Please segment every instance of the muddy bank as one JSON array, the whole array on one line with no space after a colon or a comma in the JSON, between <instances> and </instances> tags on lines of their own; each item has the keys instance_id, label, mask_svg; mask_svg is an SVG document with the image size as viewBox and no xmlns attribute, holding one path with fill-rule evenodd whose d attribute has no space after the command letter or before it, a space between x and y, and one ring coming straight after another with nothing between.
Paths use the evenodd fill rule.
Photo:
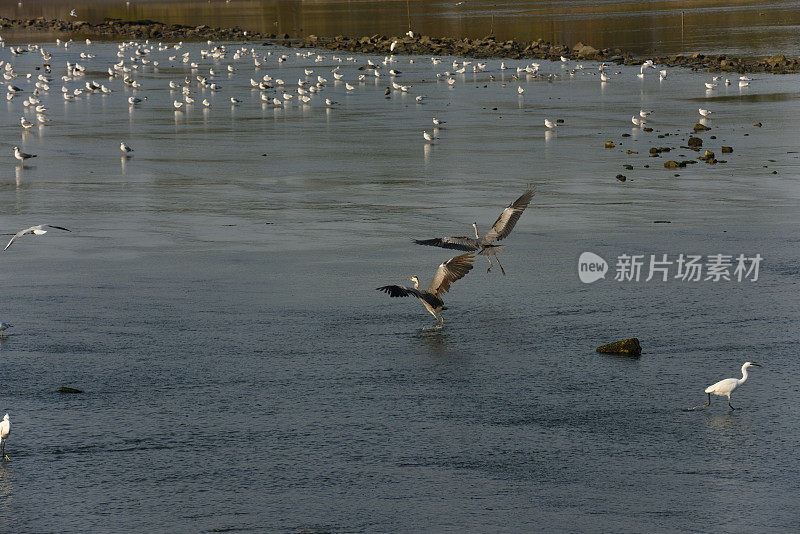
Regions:
<instances>
[{"instance_id":1,"label":"muddy bank","mask_svg":"<svg viewBox=\"0 0 800 534\"><path fill-rule=\"evenodd\" d=\"M228 28L166 24L148 20L132 21L109 19L96 25L83 21L67 21L56 19L18 19L0 18L0 26L42 32L49 32L108 38L154 39L163 40L228 40L267 41L289 47L317 47L332 50L376 54L389 54L394 42L394 54L455 55L477 58L542 59L558 61L561 56L574 60L592 60L631 65L640 64L644 59L618 49L599 49L580 43L573 46L550 43L540 39L528 42L500 41L491 36L480 39L435 38L424 35L393 37L378 35L359 37L319 37L312 35L294 39L288 34L281 35L251 32L238 27ZM758 60L751 60L723 55L709 55L694 53L646 58L661 66L725 72L767 72L779 74L794 73L800 71L800 58L788 58L780 54Z\"/></svg>"}]
</instances>

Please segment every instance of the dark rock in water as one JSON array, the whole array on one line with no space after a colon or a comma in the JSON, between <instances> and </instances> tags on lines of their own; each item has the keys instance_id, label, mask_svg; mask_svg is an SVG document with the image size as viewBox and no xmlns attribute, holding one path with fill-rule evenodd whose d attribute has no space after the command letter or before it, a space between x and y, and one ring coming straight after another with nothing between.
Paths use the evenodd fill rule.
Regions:
<instances>
[{"instance_id":1,"label":"dark rock in water","mask_svg":"<svg viewBox=\"0 0 800 534\"><path fill-rule=\"evenodd\" d=\"M77 394L84 393L84 391L82 390L64 386L63 386L58 389L59 392L64 393L73 394Z\"/></svg>"},{"instance_id":2,"label":"dark rock in water","mask_svg":"<svg viewBox=\"0 0 800 534\"><path fill-rule=\"evenodd\" d=\"M558 119L557 118L556 123L560 124L563 124L565 122L564 119Z\"/></svg>"},{"instance_id":3,"label":"dark rock in water","mask_svg":"<svg viewBox=\"0 0 800 534\"><path fill-rule=\"evenodd\" d=\"M625 182L627 178L623 175L622 174L618 174L617 176L616 174L616 179L620 181Z\"/></svg>"},{"instance_id":4,"label":"dark rock in water","mask_svg":"<svg viewBox=\"0 0 800 534\"><path fill-rule=\"evenodd\" d=\"M652 132L653 130L653 128L649 127L645 127L644 126L643 131L648 132Z\"/></svg>"},{"instance_id":5,"label":"dark rock in water","mask_svg":"<svg viewBox=\"0 0 800 534\"><path fill-rule=\"evenodd\" d=\"M760 122L756 123L753 125L757 127L762 127L762 123Z\"/></svg>"},{"instance_id":6,"label":"dark rock in water","mask_svg":"<svg viewBox=\"0 0 800 534\"><path fill-rule=\"evenodd\" d=\"M680 167L685 167L685 164L680 163L676 161L670 160L665 162L664 163L664 167L670 169L674 169Z\"/></svg>"},{"instance_id":7,"label":"dark rock in water","mask_svg":"<svg viewBox=\"0 0 800 534\"><path fill-rule=\"evenodd\" d=\"M615 143L611 141L607 141L604 146L608 149L609 148L613 148L615 147Z\"/></svg>"},{"instance_id":8,"label":"dark rock in water","mask_svg":"<svg viewBox=\"0 0 800 534\"><path fill-rule=\"evenodd\" d=\"M733 151L732 147L728 146L722 146L721 148L721 152L724 153L732 153Z\"/></svg>"},{"instance_id":9,"label":"dark rock in water","mask_svg":"<svg viewBox=\"0 0 800 534\"><path fill-rule=\"evenodd\" d=\"M620 136L625 137L631 137L631 134L627 133L624 133Z\"/></svg>"},{"instance_id":10,"label":"dark rock in water","mask_svg":"<svg viewBox=\"0 0 800 534\"><path fill-rule=\"evenodd\" d=\"M710 130L710 128L706 126L699 123L696 123L693 128L695 132L704 131Z\"/></svg>"},{"instance_id":11,"label":"dark rock in water","mask_svg":"<svg viewBox=\"0 0 800 534\"><path fill-rule=\"evenodd\" d=\"M633 166L629 164L626 164L622 166L627 170L633 170Z\"/></svg>"},{"instance_id":12,"label":"dark rock in water","mask_svg":"<svg viewBox=\"0 0 800 534\"><path fill-rule=\"evenodd\" d=\"M688 146L693 147L697 147L702 146L703 142L701 138L695 137L690 137L688 140Z\"/></svg>"},{"instance_id":13,"label":"dark rock in water","mask_svg":"<svg viewBox=\"0 0 800 534\"><path fill-rule=\"evenodd\" d=\"M638 338L630 338L625 340L607 344L597 348L595 352L607 354L614 354L630 356L640 356L642 351Z\"/></svg>"}]
</instances>

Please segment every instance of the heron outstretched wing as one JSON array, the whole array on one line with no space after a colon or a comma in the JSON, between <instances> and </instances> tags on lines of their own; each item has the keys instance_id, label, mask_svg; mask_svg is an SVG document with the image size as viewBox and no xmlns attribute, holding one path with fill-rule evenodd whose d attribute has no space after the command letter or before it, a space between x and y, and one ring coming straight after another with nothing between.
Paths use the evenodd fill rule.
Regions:
<instances>
[{"instance_id":1,"label":"heron outstretched wing","mask_svg":"<svg viewBox=\"0 0 800 534\"><path fill-rule=\"evenodd\" d=\"M452 258L444 263L440 264L428 288L428 292L432 293L438 296L449 290L450 284L466 275L473 267L472 263L474 258L473 253L469 252Z\"/></svg>"},{"instance_id":2,"label":"heron outstretched wing","mask_svg":"<svg viewBox=\"0 0 800 534\"><path fill-rule=\"evenodd\" d=\"M406 287L395 285L389 285L376 288L377 290L385 292L391 297L406 297L412 295L420 298L420 291L410 287Z\"/></svg>"},{"instance_id":3,"label":"heron outstretched wing","mask_svg":"<svg viewBox=\"0 0 800 534\"><path fill-rule=\"evenodd\" d=\"M534 190L528 189L517 199L504 209L504 210L494 223L491 228L480 240L485 244L489 244L496 240L501 240L508 236L535 194Z\"/></svg>"},{"instance_id":4,"label":"heron outstretched wing","mask_svg":"<svg viewBox=\"0 0 800 534\"><path fill-rule=\"evenodd\" d=\"M421 245L434 246L442 248L470 251L474 251L480 249L474 239L463 236L461 237L446 237L421 240L412 240L417 244Z\"/></svg>"}]
</instances>

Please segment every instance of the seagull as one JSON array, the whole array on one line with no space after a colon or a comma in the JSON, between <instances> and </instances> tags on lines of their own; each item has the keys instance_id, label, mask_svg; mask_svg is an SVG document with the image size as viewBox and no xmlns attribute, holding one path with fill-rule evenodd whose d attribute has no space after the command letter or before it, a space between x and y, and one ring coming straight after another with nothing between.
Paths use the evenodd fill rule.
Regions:
<instances>
[{"instance_id":1,"label":"seagull","mask_svg":"<svg viewBox=\"0 0 800 534\"><path fill-rule=\"evenodd\" d=\"M433 124L438 128L440 125L445 124L446 124L446 121L442 121L435 117L432 120Z\"/></svg>"},{"instance_id":2,"label":"seagull","mask_svg":"<svg viewBox=\"0 0 800 534\"><path fill-rule=\"evenodd\" d=\"M740 386L745 383L748 378L747 368L752 366L761 367L759 364L752 362L745 362L741 369L743 375L741 379L729 378L722 380L706 388L705 391L708 395L708 402L702 406L707 407L711 405L711 394L713 393L718 396L727 396L729 401L728 404L731 410L735 410L731 404L731 394Z\"/></svg>"},{"instance_id":3,"label":"seagull","mask_svg":"<svg viewBox=\"0 0 800 534\"><path fill-rule=\"evenodd\" d=\"M647 118L651 113L652 115L652 111L650 111L640 110L639 115L642 119L647 119Z\"/></svg>"},{"instance_id":4,"label":"seagull","mask_svg":"<svg viewBox=\"0 0 800 534\"><path fill-rule=\"evenodd\" d=\"M423 131L423 136L424 138L429 144L433 142L434 138L433 136L426 131Z\"/></svg>"},{"instance_id":5,"label":"seagull","mask_svg":"<svg viewBox=\"0 0 800 534\"><path fill-rule=\"evenodd\" d=\"M43 224L41 225L37 225L20 231L12 237L4 249L4 251L8 249L17 239L29 233L33 233L35 235L42 235L46 233L45 227L50 228L58 229L70 232L72 232L68 229L60 226L48 225Z\"/></svg>"},{"instance_id":6,"label":"seagull","mask_svg":"<svg viewBox=\"0 0 800 534\"><path fill-rule=\"evenodd\" d=\"M698 113L704 117L709 117L707 116L713 113L713 112L709 110L701 108L698 108Z\"/></svg>"},{"instance_id":7,"label":"seagull","mask_svg":"<svg viewBox=\"0 0 800 534\"><path fill-rule=\"evenodd\" d=\"M27 130L34 126L34 123L28 121L24 116L20 118L20 123L23 128Z\"/></svg>"},{"instance_id":8,"label":"seagull","mask_svg":"<svg viewBox=\"0 0 800 534\"><path fill-rule=\"evenodd\" d=\"M120 144L120 150L126 155L129 153L134 151L132 148L123 141L121 141Z\"/></svg>"},{"instance_id":9,"label":"seagull","mask_svg":"<svg viewBox=\"0 0 800 534\"><path fill-rule=\"evenodd\" d=\"M518 90L517 90L519 95L520 95L524 94L525 90L520 86L518 86Z\"/></svg>"},{"instance_id":10,"label":"seagull","mask_svg":"<svg viewBox=\"0 0 800 534\"><path fill-rule=\"evenodd\" d=\"M7 412L4 417L2 422L0 422L0 459L4 459L8 460L8 458L5 454L5 444L10 433L11 426L10 423L10 418Z\"/></svg>"},{"instance_id":11,"label":"seagull","mask_svg":"<svg viewBox=\"0 0 800 534\"><path fill-rule=\"evenodd\" d=\"M739 87L744 87L749 86L750 82L748 81L744 81L740 80L739 83Z\"/></svg>"},{"instance_id":12,"label":"seagull","mask_svg":"<svg viewBox=\"0 0 800 534\"><path fill-rule=\"evenodd\" d=\"M631 121L635 126L639 127L643 126L642 125L645 121L644 119L640 119L635 116L631 116Z\"/></svg>"},{"instance_id":13,"label":"seagull","mask_svg":"<svg viewBox=\"0 0 800 534\"><path fill-rule=\"evenodd\" d=\"M608 82L609 78L605 73L606 72L601 72L600 78L602 83Z\"/></svg>"},{"instance_id":14,"label":"seagull","mask_svg":"<svg viewBox=\"0 0 800 534\"><path fill-rule=\"evenodd\" d=\"M177 101L173 101L173 105L175 109L176 110L180 110L184 103L182 102Z\"/></svg>"},{"instance_id":15,"label":"seagull","mask_svg":"<svg viewBox=\"0 0 800 534\"><path fill-rule=\"evenodd\" d=\"M714 83L705 82L704 84L707 89L710 90L715 88L718 84Z\"/></svg>"},{"instance_id":16,"label":"seagull","mask_svg":"<svg viewBox=\"0 0 800 534\"><path fill-rule=\"evenodd\" d=\"M487 273L491 271L493 266L490 256L495 256L504 276L504 270L498 259L497 254L502 251L505 245L494 245L494 241L502 240L508 236L535 194L534 190L528 189L517 199L506 207L487 233L483 236L479 236L476 221L472 225L476 235L475 239L468 237L446 237L423 240L413 240L416 244L468 251L476 251L480 255L486 256L490 264Z\"/></svg>"},{"instance_id":17,"label":"seagull","mask_svg":"<svg viewBox=\"0 0 800 534\"><path fill-rule=\"evenodd\" d=\"M4 336L3 332L8 328L10 328L14 326L11 324L0 321L0 338L4 337Z\"/></svg>"},{"instance_id":18,"label":"seagull","mask_svg":"<svg viewBox=\"0 0 800 534\"><path fill-rule=\"evenodd\" d=\"M545 119L544 122L545 126L550 130L553 131L551 130L557 126L557 125L548 119Z\"/></svg>"},{"instance_id":19,"label":"seagull","mask_svg":"<svg viewBox=\"0 0 800 534\"><path fill-rule=\"evenodd\" d=\"M409 30L406 34L408 37L413 38L414 36L414 34L412 30Z\"/></svg>"},{"instance_id":20,"label":"seagull","mask_svg":"<svg viewBox=\"0 0 800 534\"><path fill-rule=\"evenodd\" d=\"M72 9L69 14L69 15L73 17L77 17L76 9Z\"/></svg>"},{"instance_id":21,"label":"seagull","mask_svg":"<svg viewBox=\"0 0 800 534\"><path fill-rule=\"evenodd\" d=\"M390 52L393 52L396 47L399 41L395 40L391 43L390 48Z\"/></svg>"},{"instance_id":22,"label":"seagull","mask_svg":"<svg viewBox=\"0 0 800 534\"><path fill-rule=\"evenodd\" d=\"M464 276L472 269L474 257L472 251L452 258L446 262L440 264L427 290L419 290L419 279L416 275L409 278L413 283L413 287L405 287L394 285L383 286L375 289L385 292L391 297L406 297L410 295L417 297L431 314L436 318L437 326L443 326L444 322L441 311L447 309L441 297L444 293L448 291L452 282L456 281Z\"/></svg>"},{"instance_id":23,"label":"seagull","mask_svg":"<svg viewBox=\"0 0 800 534\"><path fill-rule=\"evenodd\" d=\"M27 159L28 159L36 157L38 155L21 152L17 146L15 146L14 148L13 146L14 152L14 157L20 161L23 162Z\"/></svg>"}]
</instances>

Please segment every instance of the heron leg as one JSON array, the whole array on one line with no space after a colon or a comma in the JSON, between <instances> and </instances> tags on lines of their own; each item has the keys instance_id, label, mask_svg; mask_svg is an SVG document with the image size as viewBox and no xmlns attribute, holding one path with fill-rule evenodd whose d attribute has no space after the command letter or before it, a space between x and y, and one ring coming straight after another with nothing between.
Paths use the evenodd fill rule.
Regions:
<instances>
[{"instance_id":1,"label":"heron leg","mask_svg":"<svg viewBox=\"0 0 800 534\"><path fill-rule=\"evenodd\" d=\"M735 410L735 409L731 404L731 398L729 395L728 399L729 397L729 402L728 404L731 410Z\"/></svg>"},{"instance_id":2,"label":"heron leg","mask_svg":"<svg viewBox=\"0 0 800 534\"><path fill-rule=\"evenodd\" d=\"M490 265L488 269L487 268L487 272L488 274L491 270L493 266L491 259L489 256L486 256L487 260L488 260Z\"/></svg>"},{"instance_id":3,"label":"heron leg","mask_svg":"<svg viewBox=\"0 0 800 534\"><path fill-rule=\"evenodd\" d=\"M710 406L711 402L711 395L712 394L708 393L708 401L707 403L703 405L703 407L707 407Z\"/></svg>"},{"instance_id":4,"label":"heron leg","mask_svg":"<svg viewBox=\"0 0 800 534\"><path fill-rule=\"evenodd\" d=\"M501 269L502 274L505 276L505 273L503 268L499 260L499 256L495 256L495 260L496 260Z\"/></svg>"}]
</instances>

